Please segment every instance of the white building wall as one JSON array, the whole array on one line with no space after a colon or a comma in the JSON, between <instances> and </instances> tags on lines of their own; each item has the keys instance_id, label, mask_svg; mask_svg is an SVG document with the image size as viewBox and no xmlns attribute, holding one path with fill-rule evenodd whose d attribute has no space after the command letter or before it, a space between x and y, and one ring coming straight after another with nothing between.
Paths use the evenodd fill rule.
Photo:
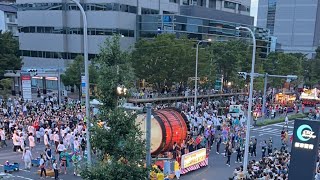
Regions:
<instances>
[{"instance_id":1,"label":"white building wall","mask_svg":"<svg viewBox=\"0 0 320 180\"><path fill-rule=\"evenodd\" d=\"M2 11L0 11L0 30L4 32L5 30L6 32L6 24L5 13Z\"/></svg>"}]
</instances>

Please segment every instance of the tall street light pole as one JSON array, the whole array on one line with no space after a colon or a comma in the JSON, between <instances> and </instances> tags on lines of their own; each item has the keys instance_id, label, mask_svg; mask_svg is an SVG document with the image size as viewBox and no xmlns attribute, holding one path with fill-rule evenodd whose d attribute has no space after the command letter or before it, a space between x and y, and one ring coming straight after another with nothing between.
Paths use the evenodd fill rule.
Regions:
<instances>
[{"instance_id":1,"label":"tall street light pole","mask_svg":"<svg viewBox=\"0 0 320 180\"><path fill-rule=\"evenodd\" d=\"M89 129L91 125L90 120L90 107L89 89L89 71L88 52L88 45L87 26L87 18L84 10L81 4L76 0L70 0L73 2L78 6L82 15L83 23L83 33L84 41L83 39L84 44L83 46L85 66L85 87L86 85L85 92L85 97L86 117L86 124L87 126L86 131L86 135L87 143L86 141L87 147L87 157L88 165L91 165L91 150L90 137L90 133Z\"/></svg>"},{"instance_id":2,"label":"tall street light pole","mask_svg":"<svg viewBox=\"0 0 320 180\"><path fill-rule=\"evenodd\" d=\"M253 31L249 28L240 26L241 27L237 27L238 30L243 29L249 31L251 34L253 43L252 56L252 61L250 77L250 83L249 98L248 113L247 118L246 135L245 150L243 166L243 170L245 174L247 174L248 158L249 154L249 150L250 132L250 128L251 118L252 112L251 114L252 108L253 90L254 72L255 63L256 45L256 39Z\"/></svg>"},{"instance_id":3,"label":"tall street light pole","mask_svg":"<svg viewBox=\"0 0 320 180\"><path fill-rule=\"evenodd\" d=\"M198 63L199 47L200 43L205 42L211 42L211 39L207 39L205 40L200 40L197 42L196 49L196 60L195 75L195 89L194 104L194 112L196 112L197 108L197 97L198 81Z\"/></svg>"}]
</instances>

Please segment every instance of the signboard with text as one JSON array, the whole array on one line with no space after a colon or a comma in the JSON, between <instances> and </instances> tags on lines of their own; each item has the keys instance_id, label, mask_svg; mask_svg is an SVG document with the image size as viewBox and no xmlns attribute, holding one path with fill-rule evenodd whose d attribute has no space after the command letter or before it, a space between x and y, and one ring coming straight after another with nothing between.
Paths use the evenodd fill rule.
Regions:
<instances>
[{"instance_id":1,"label":"signboard with text","mask_svg":"<svg viewBox=\"0 0 320 180\"><path fill-rule=\"evenodd\" d=\"M86 89L85 76L81 76L81 84L82 96L84 99L85 95Z\"/></svg>"},{"instance_id":2,"label":"signboard with text","mask_svg":"<svg viewBox=\"0 0 320 180\"><path fill-rule=\"evenodd\" d=\"M289 179L291 180L314 179L314 176L316 168L316 161L318 156L319 138L319 133L320 123L319 121L303 120L295 120L293 135L293 139L291 152L291 156L289 170Z\"/></svg>"},{"instance_id":3,"label":"signboard with text","mask_svg":"<svg viewBox=\"0 0 320 180\"><path fill-rule=\"evenodd\" d=\"M31 84L31 78L30 73L21 73L21 77L22 89L22 95L25 101L26 100L32 100Z\"/></svg>"},{"instance_id":4,"label":"signboard with text","mask_svg":"<svg viewBox=\"0 0 320 180\"><path fill-rule=\"evenodd\" d=\"M197 150L187 154L184 154L181 159L181 167L182 169L187 168L191 166L199 163L205 161L207 156L206 152L206 148L202 148L202 149Z\"/></svg>"}]
</instances>

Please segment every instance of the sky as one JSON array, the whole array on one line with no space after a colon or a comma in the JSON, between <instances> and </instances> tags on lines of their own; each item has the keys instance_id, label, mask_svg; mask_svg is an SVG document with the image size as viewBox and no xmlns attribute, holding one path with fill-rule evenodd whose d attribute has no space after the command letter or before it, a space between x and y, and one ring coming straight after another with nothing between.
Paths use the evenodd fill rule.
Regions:
<instances>
[{"instance_id":1,"label":"sky","mask_svg":"<svg viewBox=\"0 0 320 180\"><path fill-rule=\"evenodd\" d=\"M254 23L254 25L256 25L257 19L258 5L258 1L260 0L251 0L251 6L250 15L254 17L255 18Z\"/></svg>"}]
</instances>

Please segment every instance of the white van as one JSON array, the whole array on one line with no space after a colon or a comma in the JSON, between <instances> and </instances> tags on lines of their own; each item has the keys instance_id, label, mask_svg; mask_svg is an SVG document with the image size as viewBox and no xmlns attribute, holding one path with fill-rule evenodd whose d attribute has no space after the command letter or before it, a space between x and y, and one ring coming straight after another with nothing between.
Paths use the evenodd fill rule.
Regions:
<instances>
[{"instance_id":1,"label":"white van","mask_svg":"<svg viewBox=\"0 0 320 180\"><path fill-rule=\"evenodd\" d=\"M231 105L230 104L229 109L228 117L238 117L241 116L239 115L244 116L243 105Z\"/></svg>"}]
</instances>

